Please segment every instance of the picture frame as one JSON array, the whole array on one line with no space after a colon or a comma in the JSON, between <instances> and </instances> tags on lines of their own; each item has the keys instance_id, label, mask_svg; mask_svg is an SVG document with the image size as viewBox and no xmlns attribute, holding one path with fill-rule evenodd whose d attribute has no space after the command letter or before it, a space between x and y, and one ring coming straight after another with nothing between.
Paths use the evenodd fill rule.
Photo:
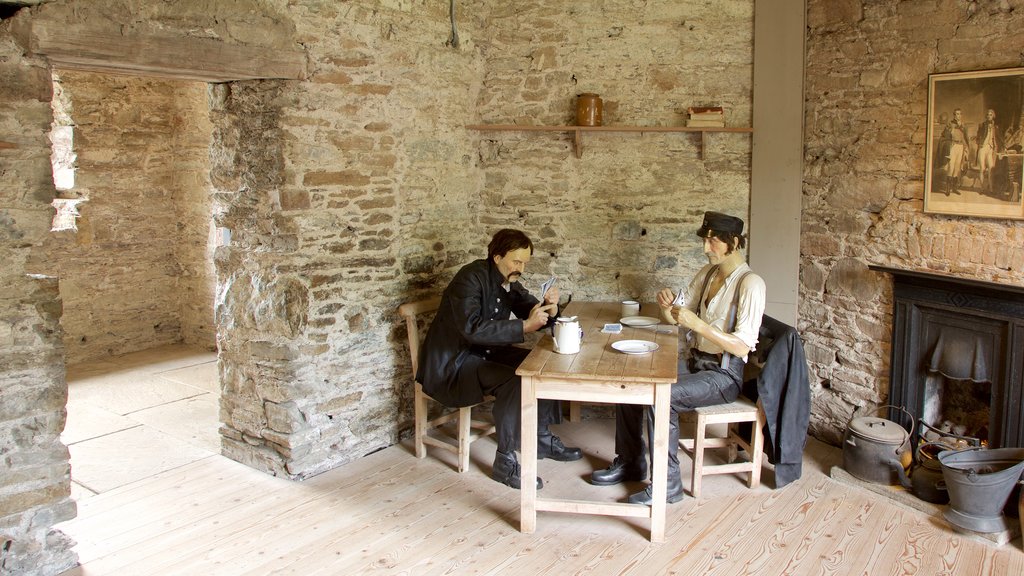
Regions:
<instances>
[{"instance_id":1,"label":"picture frame","mask_svg":"<svg viewBox=\"0 0 1024 576\"><path fill-rule=\"evenodd\" d=\"M930 74L928 84L926 171L924 197L924 212L929 213L991 218L1024 219L1024 203L1021 192L1024 176L1024 67L963 72Z\"/></svg>"}]
</instances>

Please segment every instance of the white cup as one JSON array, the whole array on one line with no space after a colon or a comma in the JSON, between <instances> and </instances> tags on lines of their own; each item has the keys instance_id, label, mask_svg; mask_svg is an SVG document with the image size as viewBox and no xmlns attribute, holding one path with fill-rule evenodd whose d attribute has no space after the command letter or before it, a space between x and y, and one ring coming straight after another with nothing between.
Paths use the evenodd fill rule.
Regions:
<instances>
[{"instance_id":1,"label":"white cup","mask_svg":"<svg viewBox=\"0 0 1024 576\"><path fill-rule=\"evenodd\" d=\"M621 317L626 317L635 316L639 315L640 310L640 306L639 302L631 300L627 300L621 302Z\"/></svg>"}]
</instances>

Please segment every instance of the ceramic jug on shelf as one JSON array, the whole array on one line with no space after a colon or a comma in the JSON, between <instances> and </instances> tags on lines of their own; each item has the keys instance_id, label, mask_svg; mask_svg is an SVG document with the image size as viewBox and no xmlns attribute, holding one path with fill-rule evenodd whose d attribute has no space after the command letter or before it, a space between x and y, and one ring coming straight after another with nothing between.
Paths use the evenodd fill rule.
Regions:
<instances>
[{"instance_id":1,"label":"ceramic jug on shelf","mask_svg":"<svg viewBox=\"0 0 1024 576\"><path fill-rule=\"evenodd\" d=\"M602 126L602 121L603 103L599 95L591 93L578 94L576 106L576 121L578 126Z\"/></svg>"}]
</instances>

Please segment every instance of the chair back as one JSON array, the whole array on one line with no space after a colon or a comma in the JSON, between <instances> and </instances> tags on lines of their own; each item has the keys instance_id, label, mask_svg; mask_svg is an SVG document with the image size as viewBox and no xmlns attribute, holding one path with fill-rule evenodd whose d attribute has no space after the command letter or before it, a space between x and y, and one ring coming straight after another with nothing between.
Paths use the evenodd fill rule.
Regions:
<instances>
[{"instance_id":1,"label":"chair back","mask_svg":"<svg viewBox=\"0 0 1024 576\"><path fill-rule=\"evenodd\" d=\"M418 317L424 314L432 313L436 312L439 307L441 297L437 296L429 299L404 303L398 307L399 314L406 320L408 340L411 358L413 376L414 380L418 370L419 350L421 338L419 332Z\"/></svg>"}]
</instances>

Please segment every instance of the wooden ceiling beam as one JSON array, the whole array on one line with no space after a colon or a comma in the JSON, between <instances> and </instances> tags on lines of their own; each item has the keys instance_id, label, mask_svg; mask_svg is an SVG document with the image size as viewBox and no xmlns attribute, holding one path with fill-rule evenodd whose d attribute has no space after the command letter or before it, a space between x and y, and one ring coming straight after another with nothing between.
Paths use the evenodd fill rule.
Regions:
<instances>
[{"instance_id":1,"label":"wooden ceiling beam","mask_svg":"<svg viewBox=\"0 0 1024 576\"><path fill-rule=\"evenodd\" d=\"M14 35L29 55L45 57L56 68L139 75L212 82L259 79L304 79L306 62L304 52L270 47L238 45L208 38L151 34L122 33L119 29L92 27L25 18L16 20Z\"/></svg>"}]
</instances>

